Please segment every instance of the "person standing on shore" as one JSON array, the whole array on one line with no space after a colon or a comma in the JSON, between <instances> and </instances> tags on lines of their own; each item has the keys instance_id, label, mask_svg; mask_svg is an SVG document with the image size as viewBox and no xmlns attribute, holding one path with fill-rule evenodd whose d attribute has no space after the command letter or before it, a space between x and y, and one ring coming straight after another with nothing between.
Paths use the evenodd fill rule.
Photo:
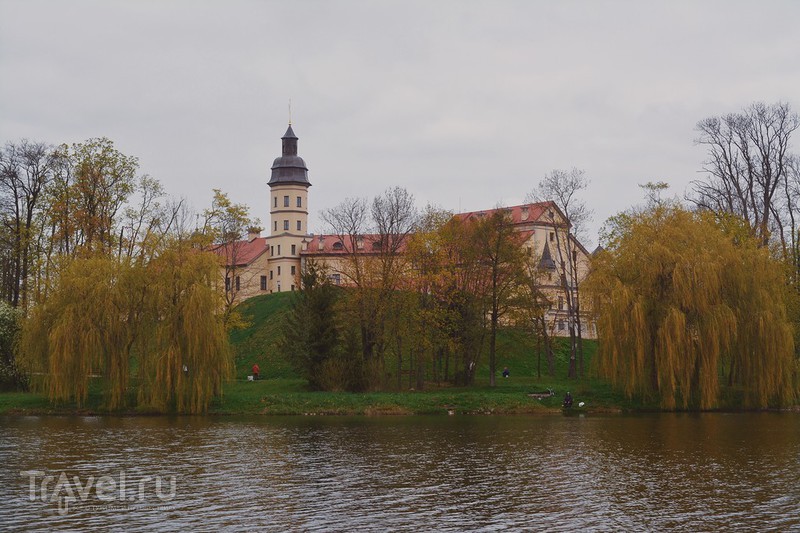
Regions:
<instances>
[{"instance_id":1,"label":"person standing on shore","mask_svg":"<svg viewBox=\"0 0 800 533\"><path fill-rule=\"evenodd\" d=\"M260 369L258 364L256 363L255 363L252 368L253 380L259 380Z\"/></svg>"}]
</instances>

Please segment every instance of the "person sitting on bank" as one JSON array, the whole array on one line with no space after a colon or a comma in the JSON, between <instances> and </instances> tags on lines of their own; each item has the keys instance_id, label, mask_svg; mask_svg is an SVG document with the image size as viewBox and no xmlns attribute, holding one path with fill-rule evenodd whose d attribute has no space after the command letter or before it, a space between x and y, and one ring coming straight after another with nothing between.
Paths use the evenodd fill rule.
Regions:
<instances>
[{"instance_id":1,"label":"person sitting on bank","mask_svg":"<svg viewBox=\"0 0 800 533\"><path fill-rule=\"evenodd\" d=\"M502 375L504 378L508 378L510 374L509 368L508 367L504 367L502 374Z\"/></svg>"},{"instance_id":2,"label":"person sitting on bank","mask_svg":"<svg viewBox=\"0 0 800 533\"><path fill-rule=\"evenodd\" d=\"M254 381L259 379L260 370L259 366L256 362L252 367L253 379Z\"/></svg>"},{"instance_id":3,"label":"person sitting on bank","mask_svg":"<svg viewBox=\"0 0 800 533\"><path fill-rule=\"evenodd\" d=\"M573 403L573 399L569 391L565 395L563 403L564 408L571 408Z\"/></svg>"}]
</instances>

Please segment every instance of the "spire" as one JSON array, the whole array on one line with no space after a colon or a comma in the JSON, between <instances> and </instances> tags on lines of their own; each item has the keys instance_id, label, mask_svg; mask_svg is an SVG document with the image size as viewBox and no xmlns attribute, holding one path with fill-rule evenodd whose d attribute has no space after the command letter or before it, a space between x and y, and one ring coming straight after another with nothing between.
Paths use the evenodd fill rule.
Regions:
<instances>
[{"instance_id":1,"label":"spire","mask_svg":"<svg viewBox=\"0 0 800 533\"><path fill-rule=\"evenodd\" d=\"M282 155L286 156L288 155L297 156L297 143L298 139L294 132L290 124L286 132L282 138Z\"/></svg>"},{"instance_id":2,"label":"spire","mask_svg":"<svg viewBox=\"0 0 800 533\"><path fill-rule=\"evenodd\" d=\"M540 268L552 270L556 269L556 265L553 259L547 242L545 242L544 248L542 254L539 264Z\"/></svg>"},{"instance_id":3,"label":"spire","mask_svg":"<svg viewBox=\"0 0 800 533\"><path fill-rule=\"evenodd\" d=\"M272 171L270 180L267 184L272 185L283 183L295 183L307 186L310 186L307 175L307 168L303 159L297 155L298 151L298 138L294 132L290 123L282 139L282 155L275 159L271 168Z\"/></svg>"}]
</instances>

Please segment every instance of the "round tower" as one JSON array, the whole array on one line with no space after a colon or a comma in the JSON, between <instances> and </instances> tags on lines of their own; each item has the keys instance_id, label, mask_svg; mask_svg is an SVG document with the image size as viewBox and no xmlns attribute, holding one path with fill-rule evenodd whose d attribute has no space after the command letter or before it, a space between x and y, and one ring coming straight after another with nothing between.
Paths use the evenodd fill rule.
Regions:
<instances>
[{"instance_id":1,"label":"round tower","mask_svg":"<svg viewBox=\"0 0 800 533\"><path fill-rule=\"evenodd\" d=\"M303 241L308 235L308 189L311 185L307 177L308 170L303 159L297 155L298 139L290 124L282 139L282 155L274 160L271 170L271 177L268 183L270 190L270 224L268 240L270 259L269 287L271 292L283 292L293 290L299 287L300 253Z\"/></svg>"}]
</instances>

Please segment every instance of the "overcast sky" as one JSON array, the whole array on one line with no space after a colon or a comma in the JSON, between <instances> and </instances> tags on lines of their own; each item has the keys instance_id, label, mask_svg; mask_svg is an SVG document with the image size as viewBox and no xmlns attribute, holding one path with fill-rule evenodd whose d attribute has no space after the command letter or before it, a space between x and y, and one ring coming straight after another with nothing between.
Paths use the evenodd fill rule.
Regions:
<instances>
[{"instance_id":1,"label":"overcast sky","mask_svg":"<svg viewBox=\"0 0 800 533\"><path fill-rule=\"evenodd\" d=\"M419 202L464 211L519 204L547 171L577 166L592 179L584 198L595 213L588 245L597 244L597 230L607 217L642 200L639 183L663 179L672 186L670 192L681 196L702 165L704 149L693 144L695 123L704 117L736 111L755 101L787 101L800 111L800 1L643 2L425 1L74 1L0 0L0 143L25 138L59 144L106 136L124 153L139 157L141 171L159 179L171 195L186 197L197 210L209 204L212 188L223 188L235 201L247 203L265 225L269 218L267 179L288 120L287 104L291 97L300 153L310 168L311 231L324 230L318 212L350 196L372 196L396 184L410 189Z\"/></svg>"}]
</instances>

